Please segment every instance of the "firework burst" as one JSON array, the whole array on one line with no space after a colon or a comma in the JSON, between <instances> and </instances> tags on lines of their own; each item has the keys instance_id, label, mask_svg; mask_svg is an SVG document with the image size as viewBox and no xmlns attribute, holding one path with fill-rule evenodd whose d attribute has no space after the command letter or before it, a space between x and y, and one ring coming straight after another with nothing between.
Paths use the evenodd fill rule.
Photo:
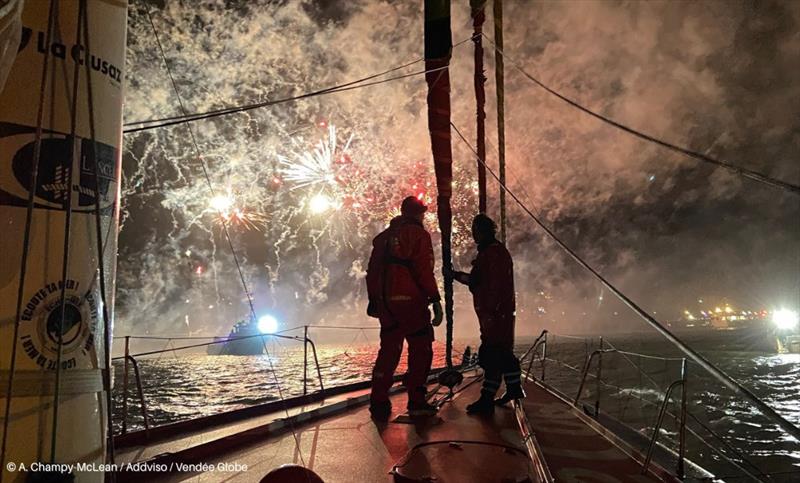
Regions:
<instances>
[{"instance_id":1,"label":"firework burst","mask_svg":"<svg viewBox=\"0 0 800 483\"><path fill-rule=\"evenodd\" d=\"M230 190L223 194L217 194L210 199L208 211L214 215L214 223L220 227L235 227L246 231L251 230L261 231L266 223L266 216L254 210L250 210L238 204L236 198Z\"/></svg>"},{"instance_id":2,"label":"firework burst","mask_svg":"<svg viewBox=\"0 0 800 483\"><path fill-rule=\"evenodd\" d=\"M347 153L353 138L352 133L341 149L338 150L336 128L332 123L328 128L328 140L321 140L312 150L295 153L289 157L278 155L278 160L281 166L280 172L284 180L293 183L292 190L308 187L317 187L335 189L338 183L337 176L336 163L345 164L350 157Z\"/></svg>"}]
</instances>

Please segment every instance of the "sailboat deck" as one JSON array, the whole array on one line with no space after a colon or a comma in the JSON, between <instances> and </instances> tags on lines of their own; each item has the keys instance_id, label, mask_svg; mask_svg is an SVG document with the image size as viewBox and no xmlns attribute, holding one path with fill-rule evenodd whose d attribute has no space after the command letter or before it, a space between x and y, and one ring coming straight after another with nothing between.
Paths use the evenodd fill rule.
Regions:
<instances>
[{"instance_id":1,"label":"sailboat deck","mask_svg":"<svg viewBox=\"0 0 800 483\"><path fill-rule=\"evenodd\" d=\"M678 481L657 465L651 464L650 469L646 474L642 474L642 465L632 455L634 451L620 443L613 442L614 436L606 435L604 430L590 423L586 417L581 417L576 409L554 394L536 383L527 383L526 388L528 397L522 401L522 407L550 472L556 481L607 481L630 482L657 481Z\"/></svg>"},{"instance_id":2,"label":"sailboat deck","mask_svg":"<svg viewBox=\"0 0 800 483\"><path fill-rule=\"evenodd\" d=\"M359 399L363 404L350 407L342 412L311 421L293 423L293 432L288 430L265 432L263 437L251 438L244 444L233 435L218 441L212 451L194 452L190 449L151 460L163 463L178 461L191 464L202 463L213 471L197 472L148 473L146 479L153 481L212 481L257 482L273 469L283 464L300 464L312 469L327 483L360 481L369 482L392 481L390 471L418 444L435 441L478 441L527 450L515 409L499 407L491 418L466 415L465 406L479 396L481 378L473 373L467 376L451 401L444 404L436 417L398 421L406 406L406 395L401 391L392 396L393 412L388 423L372 422L362 394ZM559 482L587 478L599 481L674 481L658 466L646 474L641 474L641 465L626 452L581 418L570 405L538 385L526 384L527 397L518 409L524 412L535 437L534 451L539 451L551 475ZM145 479L143 473L124 473L119 475L126 481ZM433 398L442 398L446 392L440 389ZM478 463L491 466L491 461Z\"/></svg>"},{"instance_id":3,"label":"sailboat deck","mask_svg":"<svg viewBox=\"0 0 800 483\"><path fill-rule=\"evenodd\" d=\"M116 453L116 463L125 464L148 460L157 456L172 453L176 453L224 438L252 430L269 426L281 421L286 417L296 417L304 413L310 413L323 408L329 408L349 401L363 401L369 396L369 389L364 389L341 394L332 395L316 402L290 408L285 411L278 410L221 425L209 425L179 433L174 436L151 443L144 442L118 449Z\"/></svg>"}]
</instances>

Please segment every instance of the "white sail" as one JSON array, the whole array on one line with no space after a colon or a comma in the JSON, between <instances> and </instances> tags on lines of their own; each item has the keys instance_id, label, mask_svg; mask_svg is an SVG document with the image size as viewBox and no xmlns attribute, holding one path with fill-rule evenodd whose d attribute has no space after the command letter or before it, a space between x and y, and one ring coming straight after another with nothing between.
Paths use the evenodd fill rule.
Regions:
<instances>
[{"instance_id":1,"label":"white sail","mask_svg":"<svg viewBox=\"0 0 800 483\"><path fill-rule=\"evenodd\" d=\"M102 376L107 354L103 312L112 315L119 203L121 132L127 10L127 2L119 0L88 0L87 5L89 51L76 39L80 1L60 0L51 39L48 33L49 1L27 1L22 12L21 41L0 97L0 274L0 418L8 427L3 465L4 480L15 481L21 474L9 474L7 462L30 465L34 463L104 463L107 410ZM76 481L102 481L102 472L76 472ZM99 196L102 258L99 254L94 197ZM44 55L48 56L46 85L42 88ZM100 291L100 268L104 268L105 295ZM38 174L35 183L32 176L34 161L38 156ZM91 103L86 71L86 63L91 70ZM76 65L79 78L76 98L73 92ZM24 281L19 312L17 295L23 277ZM42 135L37 143L40 104ZM6 420L6 401L10 401L10 417ZM5 398L12 377L11 399ZM93 115L95 136L93 141L90 111ZM28 218L32 192L32 216ZM57 411L54 419L54 402L58 399ZM66 278L62 273L67 257ZM91 153L96 152L96 169Z\"/></svg>"},{"instance_id":2,"label":"white sail","mask_svg":"<svg viewBox=\"0 0 800 483\"><path fill-rule=\"evenodd\" d=\"M23 0L0 0L0 92L2 92L7 77L16 56L16 51L20 43L22 29L21 26L21 14L23 6Z\"/></svg>"}]
</instances>

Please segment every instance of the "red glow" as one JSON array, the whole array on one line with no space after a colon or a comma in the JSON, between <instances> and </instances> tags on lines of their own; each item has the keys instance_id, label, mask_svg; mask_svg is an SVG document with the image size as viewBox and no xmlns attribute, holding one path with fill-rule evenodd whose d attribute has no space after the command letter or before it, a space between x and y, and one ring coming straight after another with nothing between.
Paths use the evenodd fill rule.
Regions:
<instances>
[{"instance_id":1,"label":"red glow","mask_svg":"<svg viewBox=\"0 0 800 483\"><path fill-rule=\"evenodd\" d=\"M196 270L195 268L195 273L198 275L202 275L203 271L203 267L201 266L197 266Z\"/></svg>"}]
</instances>

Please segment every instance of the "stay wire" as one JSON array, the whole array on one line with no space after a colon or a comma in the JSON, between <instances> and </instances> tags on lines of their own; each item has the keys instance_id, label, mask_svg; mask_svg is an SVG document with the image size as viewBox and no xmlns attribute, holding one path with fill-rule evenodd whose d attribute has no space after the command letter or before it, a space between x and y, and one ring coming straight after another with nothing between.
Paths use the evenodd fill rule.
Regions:
<instances>
[{"instance_id":1,"label":"stay wire","mask_svg":"<svg viewBox=\"0 0 800 483\"><path fill-rule=\"evenodd\" d=\"M144 7L162 58L172 85L174 91L178 100L181 112L186 113L184 105L172 73L151 14L149 7ZM222 225L247 298L253 321L257 319L251 292L249 292L241 266L232 243L226 221L222 219ZM214 189L198 144L192 128L189 124L187 127L197 156L201 163L202 170L212 195L214 195ZM275 370L264 338L261 338L265 350L267 359L272 371L281 401L284 401L284 408L288 419L289 415L281 387L280 380ZM299 440L294 427L290 420L290 428L304 466L305 466Z\"/></svg>"},{"instance_id":2,"label":"stay wire","mask_svg":"<svg viewBox=\"0 0 800 483\"><path fill-rule=\"evenodd\" d=\"M70 120L70 130L71 152L68 158L70 164L66 173L65 201L66 207L66 212L64 230L63 255L61 275L60 299L59 304L58 345L56 360L56 370L54 386L52 424L50 455L51 464L56 462L59 407L61 384L63 351L64 321L66 314L66 298L67 284L69 273L71 236L73 208L73 190L77 136L78 85L80 70L80 64L76 62L73 71L73 81ZM76 30L76 44L80 49L81 43L81 28L85 13L85 3L81 1L78 6L78 14Z\"/></svg>"},{"instance_id":3,"label":"stay wire","mask_svg":"<svg viewBox=\"0 0 800 483\"><path fill-rule=\"evenodd\" d=\"M293 420L286 405L285 400L278 375L276 371L265 340L265 334L260 337L270 367L270 371L272 372L283 408L286 415L286 420L288 423L295 443L295 447L300 458L302 464L305 468L305 463L299 437L296 430ZM280 338L272 338L279 343ZM307 475L306 477L310 482L310 478Z\"/></svg>"},{"instance_id":4,"label":"stay wire","mask_svg":"<svg viewBox=\"0 0 800 483\"><path fill-rule=\"evenodd\" d=\"M447 67L418 71L371 82L366 82L418 63L425 59L418 59L399 66L360 79L329 87L289 97L256 103L234 106L197 113L187 114L125 123L124 127L130 127L122 132L128 134L146 130L156 129L190 122L233 114L319 96L329 94L348 91L382 84L445 69ZM457 43L453 47L463 44L470 40L469 38ZM147 125L133 128L141 124Z\"/></svg>"},{"instance_id":5,"label":"stay wire","mask_svg":"<svg viewBox=\"0 0 800 483\"><path fill-rule=\"evenodd\" d=\"M222 114L229 113L237 109L266 104L272 102L286 102L300 96L304 96L319 95L364 82L405 68L420 62L425 59L418 59L379 73L373 74L369 76L345 83L321 89L282 100L266 101L260 103L256 103L226 107L198 113L194 113L187 115L191 117L214 114ZM179 115L138 121L125 122L124 126L129 126L143 124L152 124L176 120L186 119L186 116Z\"/></svg>"},{"instance_id":6,"label":"stay wire","mask_svg":"<svg viewBox=\"0 0 800 483\"><path fill-rule=\"evenodd\" d=\"M761 183L795 194L800 196L800 186L774 178L758 172L737 166L727 162L713 158L709 156L668 142L637 130L594 111L565 96L551 88L524 70L522 66L503 52L490 38L483 34L487 41L491 43L495 50L499 53L527 78L534 83L549 93L577 109L603 122L634 136L691 158L726 169L736 174Z\"/></svg>"},{"instance_id":7,"label":"stay wire","mask_svg":"<svg viewBox=\"0 0 800 483\"><path fill-rule=\"evenodd\" d=\"M113 436L113 423L111 419L113 404L111 381L112 364L111 359L112 339L110 317L107 300L107 292L104 257L105 247L102 230L100 196L100 179L97 152L98 153L97 145L91 70L88 60L91 52L89 29L89 12L86 0L80 0L84 7L83 30L85 50L85 57L84 61L87 89L88 117L90 130L91 150L95 195L95 228L97 240L99 284L105 340L104 356L105 370L102 376L106 394L107 418L107 425L108 457L111 464L115 464L115 450ZM114 199L106 240L110 237L110 230L114 223L114 217L118 208L118 199L115 191L113 195ZM111 480L116 481L116 475L111 473Z\"/></svg>"},{"instance_id":8,"label":"stay wire","mask_svg":"<svg viewBox=\"0 0 800 483\"><path fill-rule=\"evenodd\" d=\"M257 318L251 293L248 289L242 269L232 242L226 221L221 219L223 230L235 263L248 303L253 320ZM166 69L179 104L180 109L185 115L186 111L175 81L156 28L148 6L145 10L162 58L165 64ZM187 126L193 146L201 166L202 171L212 196L216 195L203 157L198 144L193 130L191 126Z\"/></svg>"},{"instance_id":9,"label":"stay wire","mask_svg":"<svg viewBox=\"0 0 800 483\"><path fill-rule=\"evenodd\" d=\"M545 233L554 241L576 262L596 278L622 302L688 356L693 359L705 370L715 377L727 387L756 407L759 411L778 425L788 434L800 440L800 429L765 403L744 386L736 381L672 334L663 324L654 318L605 278L568 246L522 203L520 199L506 186L501 183L502 187ZM486 167L488 172L499 182L499 178L491 168L482 160L478 156L474 148L451 121L450 125L482 164Z\"/></svg>"},{"instance_id":10,"label":"stay wire","mask_svg":"<svg viewBox=\"0 0 800 483\"><path fill-rule=\"evenodd\" d=\"M444 68L419 71L365 84L343 88L335 88L327 89L281 99L216 111L212 111L208 113L192 114L176 117L175 120L152 125L125 129L122 133L127 134L188 123L196 121L234 114L304 99L314 97L325 94L343 92L360 88L377 85L401 79L437 71Z\"/></svg>"},{"instance_id":11,"label":"stay wire","mask_svg":"<svg viewBox=\"0 0 800 483\"><path fill-rule=\"evenodd\" d=\"M21 322L22 306L30 245L30 237L32 226L33 210L35 203L35 188L38 183L38 173L43 133L44 107L48 74L48 64L50 60L50 49L45 49L43 57L41 81L39 92L39 99L30 180L30 187L26 208L26 218L23 238L19 285L17 296L16 311L11 348L11 356L6 394L3 427L2 446L0 450L0 463L5 469L7 444L11 415L11 404L17 355L17 342ZM56 0L50 0L47 29L45 36L47 45L51 44ZM0 470L0 483L2 483L4 471Z\"/></svg>"}]
</instances>

